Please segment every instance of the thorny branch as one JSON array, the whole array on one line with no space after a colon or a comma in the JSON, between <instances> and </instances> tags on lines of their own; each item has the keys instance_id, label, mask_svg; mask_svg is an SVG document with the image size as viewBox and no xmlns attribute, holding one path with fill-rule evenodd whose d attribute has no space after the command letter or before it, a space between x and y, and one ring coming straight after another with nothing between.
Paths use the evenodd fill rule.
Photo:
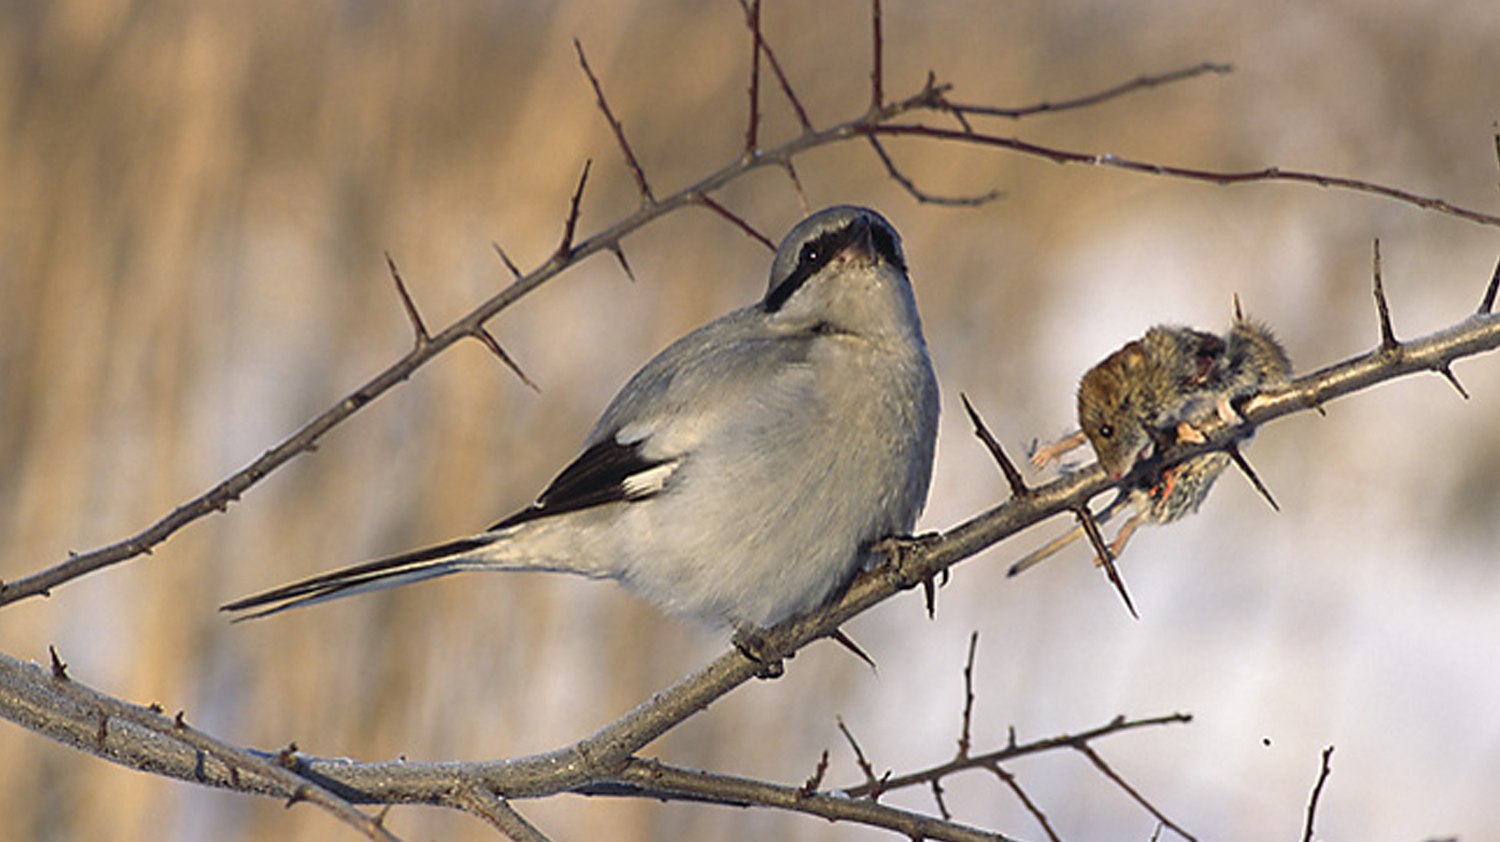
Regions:
<instances>
[{"instance_id":1,"label":"thorny branch","mask_svg":"<svg viewBox=\"0 0 1500 842\"><path fill-rule=\"evenodd\" d=\"M803 786L789 786L673 766L637 756L626 747L638 741L636 734L600 732L571 751L505 761L467 763L359 762L311 757L293 749L277 753L237 750L238 756L205 756L182 738L170 719L150 711L157 724L146 739L125 728L114 728L105 739L97 739L96 722L107 711L133 707L72 681L49 679L46 670L0 654L0 708L24 725L80 749L121 764L188 781L244 792L285 797L291 789L277 763L286 764L292 782L325 791L344 803L423 803L453 807L480 816L515 839L546 838L514 810L511 800L570 791L582 794L699 801L732 806L766 806L889 829L917 839L1006 841L1008 836L878 803L870 796L869 784L837 790L821 791L821 772ZM1000 761L1067 748L1078 749L1100 739L1138 729L1190 722L1188 714L1129 720L1122 717L1090 730L1017 744L1013 736L1005 747L899 777L870 778L888 791L931 782L968 769L989 769ZM575 786L553 787L547 778L587 777ZM746 660L734 652L715 663Z\"/></svg>"},{"instance_id":2,"label":"thorny branch","mask_svg":"<svg viewBox=\"0 0 1500 842\"><path fill-rule=\"evenodd\" d=\"M886 776L828 797L805 787L785 787L681 770L638 758L637 751L766 668L731 650L587 738L541 755L474 763L355 762L305 756L292 748L272 754L234 748L165 717L87 689L60 670L54 674L0 653L0 714L34 731L117 763L186 781L317 803L375 839L392 838L378 823L349 806L355 803L427 803L467 810L522 838L545 838L509 807L509 800L615 785L657 787L674 795L724 803L781 804L810 813L836 802L844 806L820 815L897 829L892 809L873 800L874 790L937 784L946 776L968 768L997 769L1001 760L1065 745L1094 758L1088 741L1129 729L1189 720L1186 715L1110 723L1095 730L1049 738L976 755L966 749L948 763L904 776ZM575 243L583 186L581 178L566 218L563 246L538 268L524 274L496 247L515 280L445 329L429 335L400 276L395 280L417 337L416 345L389 367L244 468L131 537L0 586L0 606L40 594L88 573L141 556L189 524L238 500L241 495L459 340L469 338L500 348L483 325L553 277L604 250L623 260L622 241L651 223L686 207L705 206L769 245L769 241L711 195L761 167L779 167L795 177L792 160L805 151L845 141L893 136L995 148L1051 160L1222 185L1261 182L1302 183L1373 195L1497 228L1500 217L1390 186L1350 178L1273 167L1231 172L1174 166L1045 146L974 130L970 116L1018 116L1086 105L1225 68L1212 64L1137 80L1074 100L1007 111L955 104L946 97L952 87L932 79L907 98L885 102L879 3L874 3L870 110L824 129L813 128L747 6L756 57L764 56L805 129L779 146L751 150L696 183L657 199L579 44L578 59L643 196L640 209ZM846 620L1048 517L1075 510L1114 485L1096 465L1017 495L935 537L894 543L890 563L863 574L837 602L765 632L764 653L785 656L822 637L831 637ZM1251 428L1413 372L1447 372L1453 361L1500 347L1500 316L1491 313L1499 268L1478 313L1444 330L1409 342L1385 342L1376 350L1306 375L1280 391L1252 398L1240 412ZM900 829L915 839L1005 839L952 822L915 814ZM1206 442L1169 447L1163 455L1164 467L1235 443L1245 428L1205 429ZM923 116L958 118L962 131L919 122ZM891 177L907 184L887 158ZM919 123L894 122L915 115Z\"/></svg>"}]
</instances>

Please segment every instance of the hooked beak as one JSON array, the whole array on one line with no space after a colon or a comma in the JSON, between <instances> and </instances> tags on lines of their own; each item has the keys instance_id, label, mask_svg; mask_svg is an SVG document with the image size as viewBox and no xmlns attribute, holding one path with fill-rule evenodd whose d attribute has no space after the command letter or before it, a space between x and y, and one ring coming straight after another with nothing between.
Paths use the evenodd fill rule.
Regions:
<instances>
[{"instance_id":1,"label":"hooked beak","mask_svg":"<svg viewBox=\"0 0 1500 842\"><path fill-rule=\"evenodd\" d=\"M877 250L874 242L873 231L869 220L863 217L858 217L850 226L848 230L848 238L840 253L840 259L850 262L856 262L867 265L873 263L877 258Z\"/></svg>"}]
</instances>

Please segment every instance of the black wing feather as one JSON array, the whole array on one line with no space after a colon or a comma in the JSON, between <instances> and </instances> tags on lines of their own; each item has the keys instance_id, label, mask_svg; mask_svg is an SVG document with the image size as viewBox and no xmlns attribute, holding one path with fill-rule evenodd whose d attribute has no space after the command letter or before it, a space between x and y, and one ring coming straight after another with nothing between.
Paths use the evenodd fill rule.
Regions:
<instances>
[{"instance_id":1,"label":"black wing feather","mask_svg":"<svg viewBox=\"0 0 1500 842\"><path fill-rule=\"evenodd\" d=\"M630 499L643 499L646 495L629 492L626 481L633 476L673 461L669 459L647 459L641 455L639 444L621 444L613 434L586 449L553 480L531 506L493 525L490 530L498 530L540 518Z\"/></svg>"}]
</instances>

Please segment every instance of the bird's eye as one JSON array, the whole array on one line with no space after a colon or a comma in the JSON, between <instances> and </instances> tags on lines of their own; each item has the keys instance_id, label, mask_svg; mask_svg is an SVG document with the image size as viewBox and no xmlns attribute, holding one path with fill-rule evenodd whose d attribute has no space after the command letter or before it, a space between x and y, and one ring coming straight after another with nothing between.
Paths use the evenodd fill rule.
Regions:
<instances>
[{"instance_id":1,"label":"bird's eye","mask_svg":"<svg viewBox=\"0 0 1500 842\"><path fill-rule=\"evenodd\" d=\"M1107 438L1111 438L1114 433L1113 425L1105 424L1099 427L1098 431L1100 436Z\"/></svg>"},{"instance_id":2,"label":"bird's eye","mask_svg":"<svg viewBox=\"0 0 1500 842\"><path fill-rule=\"evenodd\" d=\"M801 249L799 255L799 264L804 265L812 265L818 263L823 255L817 241L805 243Z\"/></svg>"}]
</instances>

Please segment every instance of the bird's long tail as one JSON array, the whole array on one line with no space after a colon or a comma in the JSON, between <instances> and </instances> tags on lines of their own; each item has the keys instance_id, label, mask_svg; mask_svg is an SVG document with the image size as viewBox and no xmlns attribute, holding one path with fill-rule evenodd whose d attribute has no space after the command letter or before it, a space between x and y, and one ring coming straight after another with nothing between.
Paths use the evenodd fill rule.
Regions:
<instances>
[{"instance_id":1,"label":"bird's long tail","mask_svg":"<svg viewBox=\"0 0 1500 842\"><path fill-rule=\"evenodd\" d=\"M282 586L223 605L220 610L239 613L235 621L250 619L325 601L438 577L473 567L491 566L475 556L476 552L502 539L504 534L490 532L351 566Z\"/></svg>"},{"instance_id":2,"label":"bird's long tail","mask_svg":"<svg viewBox=\"0 0 1500 842\"><path fill-rule=\"evenodd\" d=\"M1032 551L1015 562L1008 570L1007 575L1014 576L1026 570L1060 551L1084 535L1084 529L1081 523L1044 545ZM1098 524L1103 525L1116 515L1128 502L1129 494L1122 490L1108 506L1093 518Z\"/></svg>"}]
</instances>

